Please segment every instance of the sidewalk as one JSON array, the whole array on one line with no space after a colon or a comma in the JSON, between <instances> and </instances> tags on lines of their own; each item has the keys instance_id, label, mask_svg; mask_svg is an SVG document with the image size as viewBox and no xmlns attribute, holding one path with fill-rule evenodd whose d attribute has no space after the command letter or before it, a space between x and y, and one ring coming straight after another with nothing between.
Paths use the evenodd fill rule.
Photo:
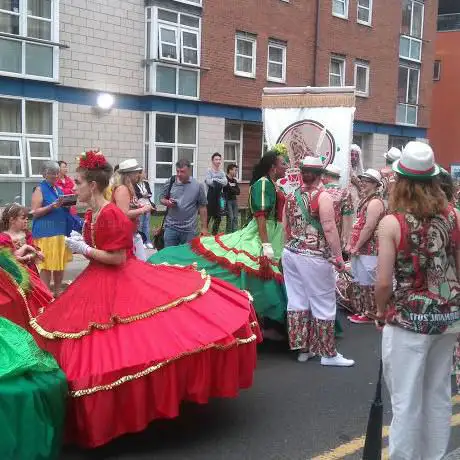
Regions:
<instances>
[{"instance_id":1,"label":"sidewalk","mask_svg":"<svg viewBox=\"0 0 460 460\"><path fill-rule=\"evenodd\" d=\"M64 275L64 281L74 280L88 264L88 260L83 256L78 254L73 254L73 260L66 267ZM147 257L150 257L156 250L150 250L146 249Z\"/></svg>"}]
</instances>

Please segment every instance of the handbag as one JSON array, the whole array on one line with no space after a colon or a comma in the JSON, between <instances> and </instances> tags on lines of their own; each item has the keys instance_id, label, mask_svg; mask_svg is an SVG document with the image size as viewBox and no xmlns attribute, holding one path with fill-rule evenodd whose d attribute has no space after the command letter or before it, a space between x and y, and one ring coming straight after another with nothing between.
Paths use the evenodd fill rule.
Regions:
<instances>
[{"instance_id":1,"label":"handbag","mask_svg":"<svg viewBox=\"0 0 460 460\"><path fill-rule=\"evenodd\" d=\"M156 231L154 236L153 237L153 244L155 248L159 251L163 249L165 247L164 236L164 228L165 220L167 216L169 209L167 208L163 218L162 221L160 228ZM168 188L167 193L165 196L166 200L170 198L171 190L174 183L175 177L176 176L172 176L170 179Z\"/></svg>"}]
</instances>

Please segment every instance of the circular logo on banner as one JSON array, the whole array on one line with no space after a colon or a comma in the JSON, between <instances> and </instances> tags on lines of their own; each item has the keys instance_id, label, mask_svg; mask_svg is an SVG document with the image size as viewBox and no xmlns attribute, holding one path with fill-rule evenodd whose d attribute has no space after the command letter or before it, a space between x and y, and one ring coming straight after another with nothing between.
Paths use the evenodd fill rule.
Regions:
<instances>
[{"instance_id":1,"label":"circular logo on banner","mask_svg":"<svg viewBox=\"0 0 460 460\"><path fill-rule=\"evenodd\" d=\"M307 156L312 156L321 157L325 166L333 162L335 154L335 141L332 135L321 123L311 120L303 120L294 123L287 127L280 136L277 143L282 143L287 147L291 165L292 168L299 168L302 160Z\"/></svg>"}]
</instances>

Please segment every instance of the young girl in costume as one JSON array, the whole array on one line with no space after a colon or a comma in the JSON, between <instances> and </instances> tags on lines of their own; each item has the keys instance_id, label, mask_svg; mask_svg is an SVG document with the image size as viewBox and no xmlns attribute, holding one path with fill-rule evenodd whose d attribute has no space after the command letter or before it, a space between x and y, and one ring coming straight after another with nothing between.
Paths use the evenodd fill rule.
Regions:
<instances>
[{"instance_id":1,"label":"young girl in costume","mask_svg":"<svg viewBox=\"0 0 460 460\"><path fill-rule=\"evenodd\" d=\"M15 203L5 206L2 214L0 223L2 232L0 234L0 265L11 273L12 277L16 279L18 287L24 295L25 303L23 309L10 303L5 304L0 312L0 315L4 316L27 329L30 318L35 316L53 300L53 296L49 289L41 280L35 263L43 261L44 257L39 248L34 244L32 236L28 228L27 208Z\"/></svg>"},{"instance_id":2,"label":"young girl in costume","mask_svg":"<svg viewBox=\"0 0 460 460\"><path fill-rule=\"evenodd\" d=\"M279 265L283 245L284 233L282 222L282 214L284 202L284 195L275 185L277 179L284 177L288 160L283 152L273 150L265 154L254 168L249 197L250 221L244 228L231 234L197 237L189 244L166 248L153 255L148 261L153 264L169 263L189 266L193 264L213 275L229 282L238 288L248 290L254 299L254 306L259 316L280 323L284 323L286 311L286 298L282 276Z\"/></svg>"},{"instance_id":3,"label":"young girl in costume","mask_svg":"<svg viewBox=\"0 0 460 460\"><path fill-rule=\"evenodd\" d=\"M122 210L105 199L103 194L113 171L101 153L89 152L80 159L76 180L76 193L80 202L90 205L85 217L83 236L75 235L67 239L67 247L89 259L89 265L61 296L30 324L42 338L44 348L52 353L66 374L70 389L69 413L67 418L69 441L88 447L100 446L123 434L143 430L153 419L177 417L180 403L185 400L204 403L213 397L235 397L240 389L251 387L256 363L256 344L259 339L258 325L247 294L220 280L212 278L203 271L171 266L153 266L138 260L133 253L133 225Z\"/></svg>"}]
</instances>

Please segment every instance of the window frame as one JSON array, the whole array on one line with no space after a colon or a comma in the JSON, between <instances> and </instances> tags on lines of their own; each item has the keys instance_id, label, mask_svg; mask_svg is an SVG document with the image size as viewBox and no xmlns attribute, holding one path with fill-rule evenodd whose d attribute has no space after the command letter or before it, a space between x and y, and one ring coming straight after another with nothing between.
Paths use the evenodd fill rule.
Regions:
<instances>
[{"instance_id":1,"label":"window frame","mask_svg":"<svg viewBox=\"0 0 460 460\"><path fill-rule=\"evenodd\" d=\"M192 164L193 170L192 177L196 177L197 173L198 147L199 123L199 117L197 116L182 114L167 112L148 112L149 116L149 163L151 164L146 165L148 169L148 175L152 184L163 184L167 182L172 175L174 175L174 166L178 159L178 148L187 148L194 149L193 160ZM160 142L156 142L156 124L158 115L163 116L174 117L174 121L175 125L174 130L174 143ZM195 126L195 144L178 143L179 117L194 119L196 123ZM157 162L157 147L172 148L172 162ZM172 174L167 178L157 178L156 169L157 164L171 164L171 170Z\"/></svg>"},{"instance_id":2,"label":"window frame","mask_svg":"<svg viewBox=\"0 0 460 460\"><path fill-rule=\"evenodd\" d=\"M267 81L275 82L280 83L286 83L287 59L287 44L278 43L273 41L269 41L267 49ZM282 78L271 77L269 73L270 67L270 63L280 65L281 63L282 69ZM282 50L282 63L275 61L270 61L270 48L276 48Z\"/></svg>"},{"instance_id":3,"label":"window frame","mask_svg":"<svg viewBox=\"0 0 460 460\"><path fill-rule=\"evenodd\" d=\"M332 0L332 16L348 20L349 16L349 0ZM342 14L334 12L334 2L337 1L343 3L345 12L346 13L342 15Z\"/></svg>"},{"instance_id":4,"label":"window frame","mask_svg":"<svg viewBox=\"0 0 460 460\"><path fill-rule=\"evenodd\" d=\"M331 84L331 75L333 75L337 76L337 74L332 74L331 71L332 61L337 61L341 63L342 74L340 75L342 82L341 80L341 84L340 88L345 86L346 76L346 58L335 55L330 56L329 67L329 87L334 86L332 85Z\"/></svg>"},{"instance_id":5,"label":"window frame","mask_svg":"<svg viewBox=\"0 0 460 460\"><path fill-rule=\"evenodd\" d=\"M0 76L10 76L23 79L43 81L59 81L59 12L59 0L52 0L51 9L51 18L44 18L28 14L27 5L27 0L19 0L19 12L17 13L11 11L0 9L0 12L19 17L19 34L9 34L6 36L1 36L0 40L11 41L16 41L21 43L21 72L15 72L4 70L0 70ZM26 72L26 50L27 44L52 48L52 76L50 77L30 74ZM27 36L28 28L28 18L48 22L51 24L50 29L51 35L50 40Z\"/></svg>"},{"instance_id":6,"label":"window frame","mask_svg":"<svg viewBox=\"0 0 460 460\"><path fill-rule=\"evenodd\" d=\"M420 63L422 58L423 48L424 23L425 15L425 5L424 1L418 0L408 0L411 4L411 13L410 28L409 35L401 32L400 36L399 55L400 59L403 59L411 61ZM422 8L421 25L421 30L420 37L413 36L414 20L414 5L415 3L419 4ZM418 59L411 57L411 52L413 43L417 43L420 47L420 51ZM401 53L402 47L401 43L405 40L409 41L409 51L408 55L404 55Z\"/></svg>"},{"instance_id":7,"label":"window frame","mask_svg":"<svg viewBox=\"0 0 460 460\"><path fill-rule=\"evenodd\" d=\"M360 25L370 26L372 25L373 7L373 0L369 0L369 7L367 7L360 5L360 0L357 0L357 23L362 24ZM368 17L368 21L364 21L360 19L359 18L359 13L360 9L362 9L367 10L369 15Z\"/></svg>"},{"instance_id":8,"label":"window frame","mask_svg":"<svg viewBox=\"0 0 460 460\"><path fill-rule=\"evenodd\" d=\"M202 7L203 5L203 0L199 0L199 3L195 2L194 2L191 0L172 0L174 1L182 4L193 5L191 6Z\"/></svg>"},{"instance_id":9,"label":"window frame","mask_svg":"<svg viewBox=\"0 0 460 460\"><path fill-rule=\"evenodd\" d=\"M196 14L192 14L157 6L146 6L145 11L145 56L146 62L144 76L144 89L146 94L153 94L171 98L195 100L200 99L200 92L201 70L200 72L201 58L202 18ZM176 31L176 40L177 60L175 60L161 57L160 42L160 28L164 28ZM174 68L176 78L175 93L162 92L157 90L157 66ZM197 64L183 63L183 57L182 32L184 31L197 34ZM196 96L190 96L179 93L179 78L180 70L191 71L196 73ZM158 18L158 10L176 14L177 16L177 24ZM198 20L199 27L197 28L181 24L181 16L188 16ZM188 50L193 48L186 47Z\"/></svg>"},{"instance_id":10,"label":"window frame","mask_svg":"<svg viewBox=\"0 0 460 460\"><path fill-rule=\"evenodd\" d=\"M356 96L363 97L369 97L370 89L370 66L369 62L359 61L355 61L354 70L354 80L355 92ZM366 91L362 92L357 89L357 81L358 67L360 67L366 69Z\"/></svg>"},{"instance_id":11,"label":"window frame","mask_svg":"<svg viewBox=\"0 0 460 460\"><path fill-rule=\"evenodd\" d=\"M234 63L234 74L241 77L255 79L256 75L257 47L257 37L243 32L237 32L235 35ZM252 67L250 73L242 71L237 70L238 57L251 58L252 60ZM238 53L238 40L246 41L252 44L252 57L244 55Z\"/></svg>"},{"instance_id":12,"label":"window frame","mask_svg":"<svg viewBox=\"0 0 460 460\"><path fill-rule=\"evenodd\" d=\"M400 62L398 66L398 80L399 78L399 70L401 67L407 70L407 79L405 101L400 103L398 96L397 106L396 117L396 124L400 125L413 126L418 126L418 112L420 92L420 88L421 68L413 66ZM408 102L408 98L410 85L410 71L415 69L418 73L417 84L417 92L416 103L412 104ZM408 123L407 118L408 107L415 107L416 111L415 123ZM405 116L404 121L398 121L398 109L404 105L405 111ZM399 93L399 80L398 82L398 95Z\"/></svg>"},{"instance_id":13,"label":"window frame","mask_svg":"<svg viewBox=\"0 0 460 460\"><path fill-rule=\"evenodd\" d=\"M433 64L434 68L433 69L433 81L440 81L441 77L441 73L442 67L441 60L435 60Z\"/></svg>"},{"instance_id":14,"label":"window frame","mask_svg":"<svg viewBox=\"0 0 460 460\"><path fill-rule=\"evenodd\" d=\"M242 161L243 139L243 134L244 122L230 119L225 119L224 128L224 149L222 159L222 163L225 174L226 172L227 164L236 162L238 166L238 177L240 181L242 177ZM239 125L240 129L240 136L239 140L229 140L225 139L225 125L228 123L234 125ZM237 145L239 148L238 159L234 161L225 161L225 144L230 145Z\"/></svg>"},{"instance_id":15,"label":"window frame","mask_svg":"<svg viewBox=\"0 0 460 460\"><path fill-rule=\"evenodd\" d=\"M32 164L32 160L40 160L49 161L54 158L54 152L52 139L46 139L42 137L37 138L36 135L28 135L26 138L26 151L28 163L28 167L29 177L33 178L34 177L42 177L41 173L33 174ZM47 143L50 149L50 155L47 157L32 157L30 150L30 142Z\"/></svg>"},{"instance_id":16,"label":"window frame","mask_svg":"<svg viewBox=\"0 0 460 460\"><path fill-rule=\"evenodd\" d=\"M21 101L21 132L17 133L0 132L0 139L11 140L18 141L20 146L21 162L21 175L0 174L1 182L15 184L19 184L21 191L21 204L30 203L30 196L26 196L26 184L37 184L41 182L42 175L33 175L31 169L30 160L28 157L28 142L42 141L51 143L51 160L57 160L59 103L51 100L36 98L28 98L16 96L5 95L1 95L0 99L8 99ZM41 102L51 104L51 117L52 127L51 134L44 135L40 134L26 134L26 102ZM37 157L36 159L46 160L48 158L42 157Z\"/></svg>"}]
</instances>

